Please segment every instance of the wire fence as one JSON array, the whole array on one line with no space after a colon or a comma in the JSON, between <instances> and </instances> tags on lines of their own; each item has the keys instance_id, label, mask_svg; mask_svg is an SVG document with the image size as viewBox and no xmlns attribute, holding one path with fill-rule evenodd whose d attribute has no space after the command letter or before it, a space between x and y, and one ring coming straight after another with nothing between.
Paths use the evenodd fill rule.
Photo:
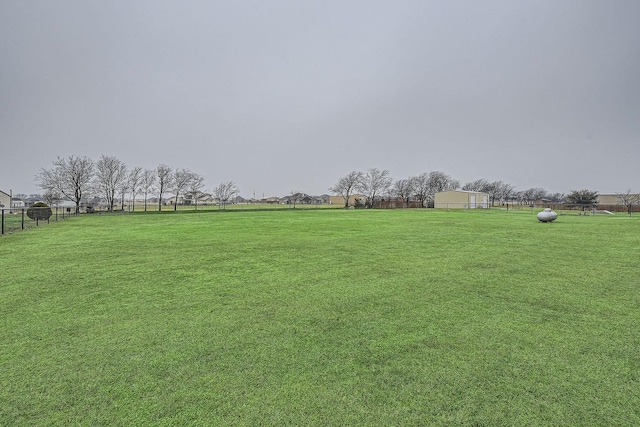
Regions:
<instances>
[{"instance_id":1,"label":"wire fence","mask_svg":"<svg viewBox=\"0 0 640 427\"><path fill-rule=\"evenodd\" d=\"M90 210L83 210L83 214L121 213L169 213L175 210L179 212L196 211L269 211L333 209L344 209L344 205L314 204L242 203L223 206L212 205L194 206L178 206L168 205L159 210L157 205L146 205L146 211L142 205L126 206L122 209L110 212L104 208L99 208ZM593 215L601 213L625 213L640 212L640 206L632 206L631 211L625 206L617 205L602 205L587 208L560 204L509 204L491 205L460 203L448 203L434 207L439 210L464 211L483 211L487 212L491 210L506 211L527 211L534 214L545 208L550 208L556 211L560 215ZM32 207L28 208L0 208L1 220L0 235L8 234L65 220L77 216L75 208L63 207ZM426 208L418 203L376 203L375 209L425 209L434 208L433 203Z\"/></svg>"},{"instance_id":2,"label":"wire fence","mask_svg":"<svg viewBox=\"0 0 640 427\"><path fill-rule=\"evenodd\" d=\"M627 213L627 214L640 212L640 206L636 205L629 206L619 205L597 204L599 205L585 205L583 206L577 205L546 203L545 204L540 203L536 204L513 204L497 206L493 208L500 208L512 210L530 210L533 212L537 212L545 208L549 208L561 214L574 215L593 215L607 213Z\"/></svg>"},{"instance_id":3,"label":"wire fence","mask_svg":"<svg viewBox=\"0 0 640 427\"><path fill-rule=\"evenodd\" d=\"M11 233L58 222L76 216L75 209L71 208L50 207L33 207L29 208L6 208L0 209L0 235Z\"/></svg>"},{"instance_id":4,"label":"wire fence","mask_svg":"<svg viewBox=\"0 0 640 427\"><path fill-rule=\"evenodd\" d=\"M281 203L262 203L258 202L252 203L237 203L222 205L215 204L185 205L180 205L167 204L160 207L156 204L147 204L146 206L139 201L134 205L124 204L124 206L115 207L113 212L136 213L168 213L178 211L178 212L211 211L256 211L275 210L279 211L292 210L343 209L343 205L332 204L294 203L287 204ZM92 209L92 213L104 213L108 212L108 208L101 206Z\"/></svg>"}]
</instances>

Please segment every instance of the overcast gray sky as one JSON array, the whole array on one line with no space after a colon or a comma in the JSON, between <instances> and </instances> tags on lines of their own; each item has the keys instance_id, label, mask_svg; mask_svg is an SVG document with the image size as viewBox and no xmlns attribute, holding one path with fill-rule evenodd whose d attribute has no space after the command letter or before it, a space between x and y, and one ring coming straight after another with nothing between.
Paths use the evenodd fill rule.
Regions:
<instances>
[{"instance_id":1,"label":"overcast gray sky","mask_svg":"<svg viewBox=\"0 0 640 427\"><path fill-rule=\"evenodd\" d=\"M130 166L154 168L161 162L175 168L188 168L204 176L209 189L224 180L234 180L245 197L285 195L295 190L320 195L350 170L389 169L396 179L440 169L463 183L481 178L509 182L521 190L538 186L555 193L584 188L606 192L640 191L640 0L460 1L345 1L156 1L57 1L0 0L0 190L18 193L40 192L33 177L57 157L114 155Z\"/></svg>"}]
</instances>

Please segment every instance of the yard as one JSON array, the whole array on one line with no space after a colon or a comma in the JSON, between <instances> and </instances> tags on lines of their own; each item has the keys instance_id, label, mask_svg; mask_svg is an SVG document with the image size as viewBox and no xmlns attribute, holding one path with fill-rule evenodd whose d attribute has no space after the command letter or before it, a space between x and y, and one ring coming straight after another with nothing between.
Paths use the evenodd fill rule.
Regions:
<instances>
[{"instance_id":1,"label":"yard","mask_svg":"<svg viewBox=\"0 0 640 427\"><path fill-rule=\"evenodd\" d=\"M407 210L292 210L122 215L89 215L0 237L0 425L550 425L639 425L640 419L640 221L639 217L562 215L554 224L540 224L531 212Z\"/></svg>"}]
</instances>

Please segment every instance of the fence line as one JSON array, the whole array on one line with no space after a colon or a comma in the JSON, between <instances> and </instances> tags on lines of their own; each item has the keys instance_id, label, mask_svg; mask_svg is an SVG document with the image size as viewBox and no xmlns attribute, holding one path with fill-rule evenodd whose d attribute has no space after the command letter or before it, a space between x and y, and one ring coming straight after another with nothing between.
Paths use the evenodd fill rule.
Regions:
<instances>
[{"instance_id":1,"label":"fence line","mask_svg":"<svg viewBox=\"0 0 640 427\"><path fill-rule=\"evenodd\" d=\"M33 207L29 208L4 208L0 209L0 235L21 231L30 228L37 227L41 225L64 220L76 216L75 211L59 207ZM33 218L29 217L30 213Z\"/></svg>"},{"instance_id":2,"label":"fence line","mask_svg":"<svg viewBox=\"0 0 640 427\"><path fill-rule=\"evenodd\" d=\"M11 233L53 222L61 221L78 215L73 208L54 207L50 208L46 207L42 208L33 207L29 208L0 208L0 235ZM576 214L589 215L605 210L616 213L627 212L627 207L619 205L599 205L595 209L557 204L503 204L492 206L479 203L473 206L465 203L448 203L443 207L437 209L472 211L487 211L491 210L514 211L528 211L535 213L546 207L556 210L561 214ZM214 205L194 206L178 206L176 210L180 212L191 211L269 211L304 210L343 209L343 205L313 204L305 204L247 203L245 204L230 204L223 208ZM376 209L432 209L434 205L424 208L416 203L404 204L399 202L387 203L377 203ZM162 212L174 212L173 206L164 206ZM632 206L632 212L640 212L640 206ZM104 210L98 209L91 213L108 213ZM115 211L112 213L133 213L133 211ZM136 209L134 213L145 213L144 209ZM148 209L147 213L160 212L156 209Z\"/></svg>"},{"instance_id":3,"label":"fence line","mask_svg":"<svg viewBox=\"0 0 640 427\"><path fill-rule=\"evenodd\" d=\"M312 204L298 203L294 204L268 203L231 203L223 206L211 204L203 205L177 205L177 209L172 205L163 205L161 212L156 204L153 206L148 205L146 212L142 205L136 204L135 210L125 207L124 211L118 209L114 209L114 213L122 212L127 213L170 213L175 211L180 212L200 212L205 211L209 212L216 211L276 211L294 210L342 209L344 205L328 204ZM108 211L102 207L96 207L92 213L107 213Z\"/></svg>"}]
</instances>

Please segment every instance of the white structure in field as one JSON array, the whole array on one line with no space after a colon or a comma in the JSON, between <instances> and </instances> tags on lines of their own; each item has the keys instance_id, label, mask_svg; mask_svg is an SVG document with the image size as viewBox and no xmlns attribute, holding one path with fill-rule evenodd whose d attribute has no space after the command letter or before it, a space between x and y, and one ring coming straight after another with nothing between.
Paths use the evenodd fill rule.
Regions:
<instances>
[{"instance_id":1,"label":"white structure in field","mask_svg":"<svg viewBox=\"0 0 640 427\"><path fill-rule=\"evenodd\" d=\"M454 190L437 193L434 195L434 208L457 209L476 209L478 208L485 209L489 207L489 197L488 193L458 190Z\"/></svg>"},{"instance_id":2,"label":"white structure in field","mask_svg":"<svg viewBox=\"0 0 640 427\"><path fill-rule=\"evenodd\" d=\"M553 222L557 217L558 216L556 212L549 208L545 208L543 211L538 213L537 215L537 219L542 222Z\"/></svg>"}]
</instances>

